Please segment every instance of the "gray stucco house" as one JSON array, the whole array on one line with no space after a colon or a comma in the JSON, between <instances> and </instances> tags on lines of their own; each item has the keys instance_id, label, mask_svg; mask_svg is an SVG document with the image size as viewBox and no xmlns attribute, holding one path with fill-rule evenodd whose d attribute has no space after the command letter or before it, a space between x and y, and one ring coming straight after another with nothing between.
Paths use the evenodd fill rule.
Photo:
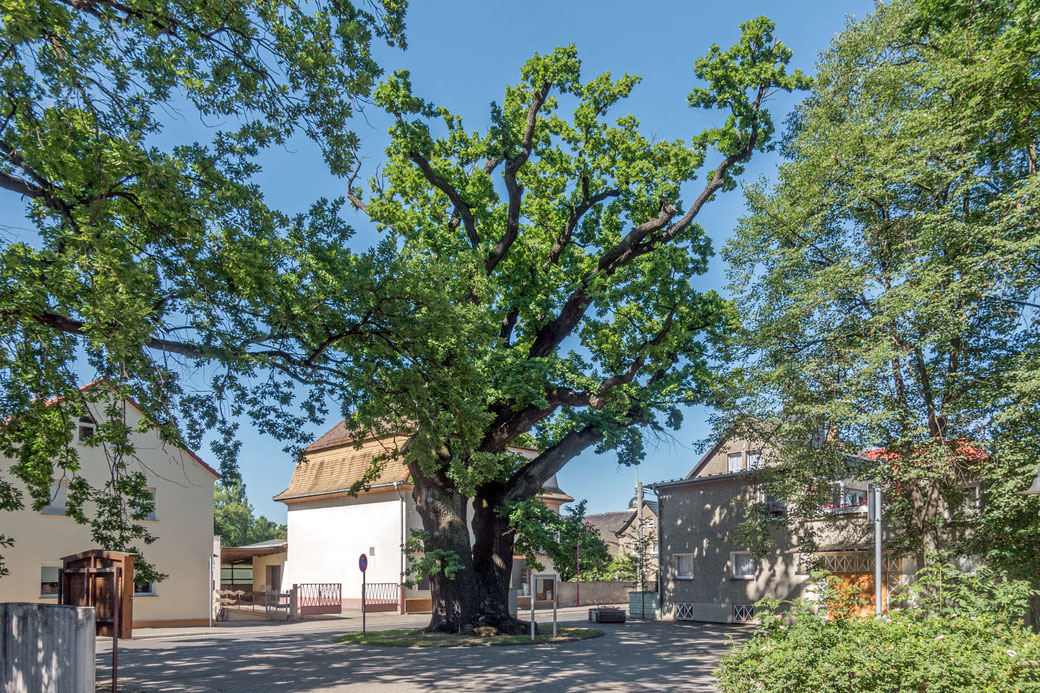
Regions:
<instances>
[{"instance_id":1,"label":"gray stucco house","mask_svg":"<svg viewBox=\"0 0 1040 693\"><path fill-rule=\"evenodd\" d=\"M810 566L814 561L849 583L859 586L868 602L862 609L873 613L874 585L873 527L867 521L866 493L867 483L851 480L839 482L839 501L813 522L818 549L811 554L801 552L792 534L782 529L773 530L773 546L769 554L756 560L746 547L730 543L742 518L742 503L765 502L770 512L786 513L786 506L778 500L765 498L758 482L759 470L769 463L767 450L749 440L721 438L684 478L648 485L658 496L659 536L659 590L663 618L729 623L755 620L753 604L763 597L790 599L806 596ZM892 560L885 558L882 567L883 599L907 582L917 568L913 559Z\"/></svg>"}]
</instances>

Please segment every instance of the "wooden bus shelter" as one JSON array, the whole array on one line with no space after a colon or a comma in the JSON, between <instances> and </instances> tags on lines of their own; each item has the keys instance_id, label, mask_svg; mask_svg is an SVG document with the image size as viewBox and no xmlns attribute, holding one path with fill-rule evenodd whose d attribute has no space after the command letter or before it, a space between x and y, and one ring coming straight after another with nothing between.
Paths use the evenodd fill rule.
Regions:
<instances>
[{"instance_id":1,"label":"wooden bus shelter","mask_svg":"<svg viewBox=\"0 0 1040 693\"><path fill-rule=\"evenodd\" d=\"M96 635L112 637L118 628L119 638L128 639L132 637L132 612L134 585L134 555L129 553L95 549L64 557L57 603L78 606L89 606L95 609Z\"/></svg>"}]
</instances>

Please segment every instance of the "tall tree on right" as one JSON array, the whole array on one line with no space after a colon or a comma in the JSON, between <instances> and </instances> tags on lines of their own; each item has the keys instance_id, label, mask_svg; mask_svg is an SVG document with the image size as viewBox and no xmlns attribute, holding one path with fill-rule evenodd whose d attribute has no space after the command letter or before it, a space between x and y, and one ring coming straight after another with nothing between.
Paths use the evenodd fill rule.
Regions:
<instances>
[{"instance_id":1,"label":"tall tree on right","mask_svg":"<svg viewBox=\"0 0 1040 693\"><path fill-rule=\"evenodd\" d=\"M877 479L886 486L887 521L900 530L890 549L925 560L933 549L981 552L1036 579L1040 540L1040 503L1020 495L1037 469L1037 289L1040 278L1040 195L1036 147L1040 133L1040 36L1035 19L1040 6L1035 0L980 2L900 1L879 5L871 16L849 26L822 56L812 94L791 117L782 149L786 159L773 186L761 184L748 188L749 213L725 251L734 295L744 319L727 386L720 391L721 425L737 425L741 433L771 441L781 463L769 471L768 490L793 501L790 520L815 514L834 490L828 483L850 474L847 454L881 448L856 474ZM750 509L748 529L776 520L769 513ZM972 477L984 481L981 505L964 488Z\"/></svg>"}]
</instances>

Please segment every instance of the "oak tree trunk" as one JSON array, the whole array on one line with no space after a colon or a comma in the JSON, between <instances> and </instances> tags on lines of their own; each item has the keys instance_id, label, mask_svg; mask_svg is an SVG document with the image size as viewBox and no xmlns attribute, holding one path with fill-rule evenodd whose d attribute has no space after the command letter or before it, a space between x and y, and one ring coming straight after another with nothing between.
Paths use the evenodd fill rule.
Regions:
<instances>
[{"instance_id":1,"label":"oak tree trunk","mask_svg":"<svg viewBox=\"0 0 1040 693\"><path fill-rule=\"evenodd\" d=\"M467 524L467 497L455 489L453 484L441 473L435 478L426 477L414 464L410 468L414 483L413 496L425 530L429 534L424 547L428 554L436 549L454 553L458 561L458 569L450 577L442 571L430 576L432 612L427 631L449 633L471 633L476 620L478 587L473 567L469 530Z\"/></svg>"},{"instance_id":2,"label":"oak tree trunk","mask_svg":"<svg viewBox=\"0 0 1040 693\"><path fill-rule=\"evenodd\" d=\"M478 588L478 623L502 633L521 634L529 630L529 624L513 617L509 611L509 591L512 573L514 534L506 518L501 516L497 510L501 505L500 494L493 492L479 492L475 499L473 525L474 535L473 562Z\"/></svg>"}]
</instances>

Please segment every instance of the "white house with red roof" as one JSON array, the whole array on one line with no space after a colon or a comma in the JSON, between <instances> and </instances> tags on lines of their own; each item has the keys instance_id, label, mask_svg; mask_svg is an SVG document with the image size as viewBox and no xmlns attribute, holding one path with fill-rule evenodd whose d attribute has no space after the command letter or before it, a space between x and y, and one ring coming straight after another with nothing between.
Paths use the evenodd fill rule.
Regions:
<instances>
[{"instance_id":1,"label":"white house with red roof","mask_svg":"<svg viewBox=\"0 0 1040 693\"><path fill-rule=\"evenodd\" d=\"M407 436L369 437L358 445L341 422L303 450L295 465L289 487L273 498L287 505L288 550L282 581L283 590L302 583L341 583L344 607L360 608L362 578L357 561L363 552L368 558L367 582L369 600L375 595L398 610L412 612L428 611L432 605L427 582L413 587L403 587L402 575L407 569L407 557L403 547L413 529L422 529L422 522L414 503L408 469L397 459L390 459L355 497L350 491L371 468L374 457L391 453L406 442ZM554 475L537 498L555 509L575 499L559 489ZM514 561L514 585L521 595L519 602L523 607L531 589L530 570L521 559ZM537 578L533 583L536 601L551 602L555 585L551 579ZM514 452L533 458L538 452L534 450L513 448ZM551 565L541 572L552 573Z\"/></svg>"},{"instance_id":2,"label":"white house with red roof","mask_svg":"<svg viewBox=\"0 0 1040 693\"><path fill-rule=\"evenodd\" d=\"M190 449L162 442L154 429L140 425L147 419L136 403L127 397L125 410L126 424L136 432L131 435L135 454L126 462L131 471L142 471L155 498L152 515L142 522L157 541L141 548L147 561L169 577L158 583L136 585L133 600L134 627L186 625L208 624L213 602L212 594L215 545L213 533L214 483L220 475ZM22 510L0 513L3 534L15 539L14 546L1 550L10 573L0 579L0 602L57 602L58 572L63 557L102 547L93 542L89 526L78 524L64 512L69 477L54 478L50 504L39 512L31 509L25 488L21 488L26 505ZM77 418L74 443L81 468L75 474L83 477L94 487L102 486L111 475L105 447L90 444L96 425L104 419L105 402L87 403L88 415ZM0 474L20 485L9 471L15 461L0 456ZM83 388L104 387L104 383L93 383ZM87 504L86 511L90 517L94 510Z\"/></svg>"}]
</instances>

